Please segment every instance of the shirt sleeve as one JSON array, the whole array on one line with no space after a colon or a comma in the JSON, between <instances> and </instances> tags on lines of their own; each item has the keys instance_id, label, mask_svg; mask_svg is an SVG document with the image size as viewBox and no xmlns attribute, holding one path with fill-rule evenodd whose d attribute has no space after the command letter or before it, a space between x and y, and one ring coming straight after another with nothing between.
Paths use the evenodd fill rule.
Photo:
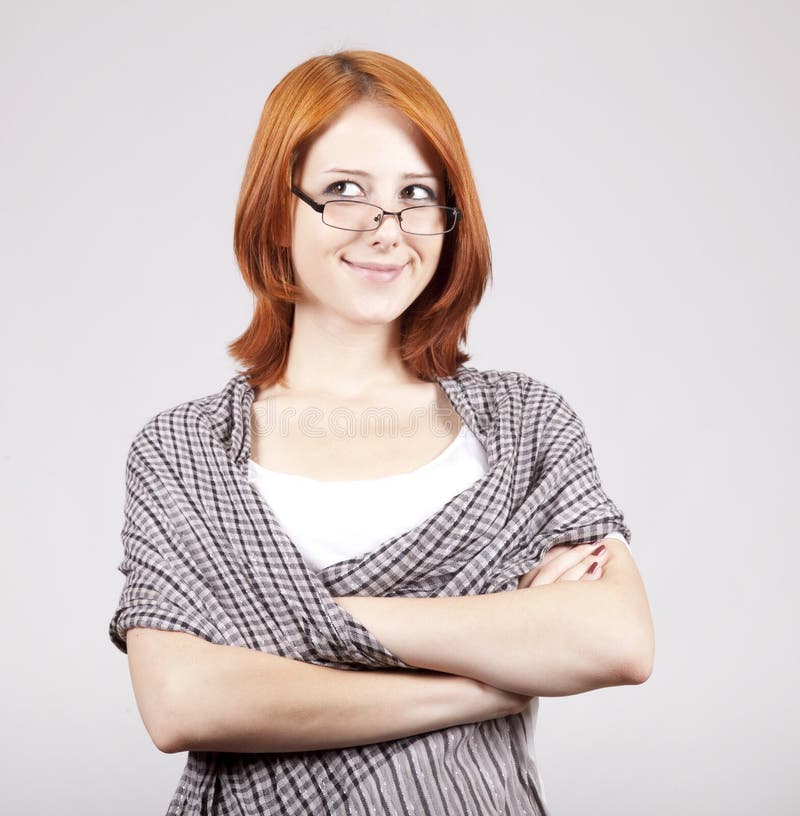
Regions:
<instances>
[{"instance_id":1,"label":"shirt sleeve","mask_svg":"<svg viewBox=\"0 0 800 816\"><path fill-rule=\"evenodd\" d=\"M142 627L184 632L215 641L213 629L204 613L202 601L180 580L172 566L175 560L172 555L180 545L172 504L158 476L149 468L141 451L143 440L140 432L130 449L126 465L126 488L122 531L123 558L118 568L125 578L118 604L109 625L109 635L112 642L122 653L127 653L126 633L129 628Z\"/></svg>"},{"instance_id":2,"label":"shirt sleeve","mask_svg":"<svg viewBox=\"0 0 800 816\"><path fill-rule=\"evenodd\" d=\"M621 511L607 494L602 486L593 450L588 438L584 424L562 395L551 389L552 401L548 406L537 453L538 479L536 489L536 509L532 516L528 530L534 549L543 552L556 544L576 544L589 543L605 537L621 538L630 549L631 532Z\"/></svg>"}]
</instances>

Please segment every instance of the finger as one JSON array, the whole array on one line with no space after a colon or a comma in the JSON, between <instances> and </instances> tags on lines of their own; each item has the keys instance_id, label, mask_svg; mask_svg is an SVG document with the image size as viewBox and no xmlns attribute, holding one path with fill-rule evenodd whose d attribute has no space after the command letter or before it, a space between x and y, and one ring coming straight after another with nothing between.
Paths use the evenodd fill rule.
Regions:
<instances>
[{"instance_id":1,"label":"finger","mask_svg":"<svg viewBox=\"0 0 800 816\"><path fill-rule=\"evenodd\" d=\"M518 577L518 588L525 588L530 586L534 578L543 565L556 558L563 552L569 550L572 545L554 545L542 556L539 562L530 570Z\"/></svg>"},{"instance_id":2,"label":"finger","mask_svg":"<svg viewBox=\"0 0 800 816\"><path fill-rule=\"evenodd\" d=\"M606 547L596 547L589 555L584 558L582 562L569 570L557 580L595 580L602 575L603 568L608 558L608 552Z\"/></svg>"},{"instance_id":3,"label":"finger","mask_svg":"<svg viewBox=\"0 0 800 816\"><path fill-rule=\"evenodd\" d=\"M596 580L602 577L604 566L603 562L601 559L594 567L590 564L587 569L586 573L582 576L581 580Z\"/></svg>"},{"instance_id":4,"label":"finger","mask_svg":"<svg viewBox=\"0 0 800 816\"><path fill-rule=\"evenodd\" d=\"M586 544L569 546L568 550L559 554L558 556L542 566L531 584L536 585L554 583L566 572L574 568L590 555L599 546L596 541Z\"/></svg>"},{"instance_id":5,"label":"finger","mask_svg":"<svg viewBox=\"0 0 800 816\"><path fill-rule=\"evenodd\" d=\"M564 572L556 581L564 581L595 580L602 575L604 558L593 557L584 559L581 563Z\"/></svg>"},{"instance_id":6,"label":"finger","mask_svg":"<svg viewBox=\"0 0 800 816\"><path fill-rule=\"evenodd\" d=\"M536 583L541 584L553 583L560 579L564 572L577 567L581 559L591 558L596 552L598 542L590 542L583 545L573 545L567 544L553 545L533 568L518 578L517 589L526 588ZM538 582L534 581L545 565L556 560L558 559L557 564L548 568L541 576ZM560 556L570 553L565 559ZM590 565L586 564L584 574Z\"/></svg>"},{"instance_id":7,"label":"finger","mask_svg":"<svg viewBox=\"0 0 800 816\"><path fill-rule=\"evenodd\" d=\"M555 545L548 550L541 558L537 568L553 560L570 549L569 545Z\"/></svg>"}]
</instances>

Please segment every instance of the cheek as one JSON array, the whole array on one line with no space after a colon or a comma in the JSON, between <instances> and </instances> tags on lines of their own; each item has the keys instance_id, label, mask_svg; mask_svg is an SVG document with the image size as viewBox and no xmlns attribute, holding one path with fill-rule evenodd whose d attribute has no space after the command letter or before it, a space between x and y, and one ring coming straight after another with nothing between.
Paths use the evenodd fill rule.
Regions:
<instances>
[{"instance_id":1,"label":"cheek","mask_svg":"<svg viewBox=\"0 0 800 816\"><path fill-rule=\"evenodd\" d=\"M336 243L335 237L329 234L330 230L323 223L300 217L293 226L291 250L293 259L296 265L298 264L319 262L324 256L329 254Z\"/></svg>"},{"instance_id":2,"label":"cheek","mask_svg":"<svg viewBox=\"0 0 800 816\"><path fill-rule=\"evenodd\" d=\"M342 257L346 257L348 249L352 244L352 239L343 231L341 235L327 227L324 231L317 229L315 225L309 229L299 229L294 232L291 250L292 263L296 273L309 279L322 277L326 280L331 280L330 273L332 268Z\"/></svg>"},{"instance_id":3,"label":"cheek","mask_svg":"<svg viewBox=\"0 0 800 816\"><path fill-rule=\"evenodd\" d=\"M430 266L434 270L437 268L442 252L444 244L444 240L440 240L428 247L426 252L422 255L425 259L426 266Z\"/></svg>"}]
</instances>

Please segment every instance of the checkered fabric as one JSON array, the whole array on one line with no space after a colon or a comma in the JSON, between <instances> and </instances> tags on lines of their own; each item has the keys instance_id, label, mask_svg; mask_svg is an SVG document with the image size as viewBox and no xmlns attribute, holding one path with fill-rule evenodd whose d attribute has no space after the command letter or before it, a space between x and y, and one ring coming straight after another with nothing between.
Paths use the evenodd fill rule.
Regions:
<instances>
[{"instance_id":1,"label":"checkered fabric","mask_svg":"<svg viewBox=\"0 0 800 816\"><path fill-rule=\"evenodd\" d=\"M533 567L552 545L592 542L617 529L632 541L622 514L602 489L583 423L558 391L523 373L460 367L454 376L436 379L456 411L486 448L489 471L420 524L359 557L336 563L318 572L310 569L260 493L248 480L251 405L256 394L243 374L233 376L221 391L160 412L147 421L132 442L127 459L121 571L126 580L108 631L112 642L125 653L127 628L145 627L186 632L216 643L256 649L329 667L357 670L396 668L417 670L386 649L372 634L332 600L332 596L357 595L433 597L514 591L519 576ZM166 816L213 814L349 815L468 816L547 814L536 769L527 747L522 713L362 746L289 753L191 752Z\"/></svg>"}]
</instances>

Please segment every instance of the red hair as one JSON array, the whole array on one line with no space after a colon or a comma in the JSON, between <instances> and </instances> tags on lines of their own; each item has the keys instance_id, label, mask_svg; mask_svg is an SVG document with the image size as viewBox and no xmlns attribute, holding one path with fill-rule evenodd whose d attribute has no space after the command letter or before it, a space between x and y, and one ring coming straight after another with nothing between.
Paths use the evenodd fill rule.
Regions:
<instances>
[{"instance_id":1,"label":"red hair","mask_svg":"<svg viewBox=\"0 0 800 816\"><path fill-rule=\"evenodd\" d=\"M431 281L401 317L400 357L412 374L423 380L450 376L471 356L458 348L460 340L466 341L468 320L480 301L491 275L491 255L488 235L465 149L452 113L433 85L415 69L395 58L378 52L357 50L313 57L293 69L277 84L266 100L248 159L236 210L234 230L234 250L243 278L254 295L254 314L246 331L228 346L228 352L244 366L243 373L254 388L283 382L293 324L294 306L303 294L294 283L290 250L290 217L292 172L319 131L351 104L365 98L394 107L415 124L438 155L445 172L447 206L457 206L463 215L454 230L445 234L439 264Z\"/></svg>"}]
</instances>

